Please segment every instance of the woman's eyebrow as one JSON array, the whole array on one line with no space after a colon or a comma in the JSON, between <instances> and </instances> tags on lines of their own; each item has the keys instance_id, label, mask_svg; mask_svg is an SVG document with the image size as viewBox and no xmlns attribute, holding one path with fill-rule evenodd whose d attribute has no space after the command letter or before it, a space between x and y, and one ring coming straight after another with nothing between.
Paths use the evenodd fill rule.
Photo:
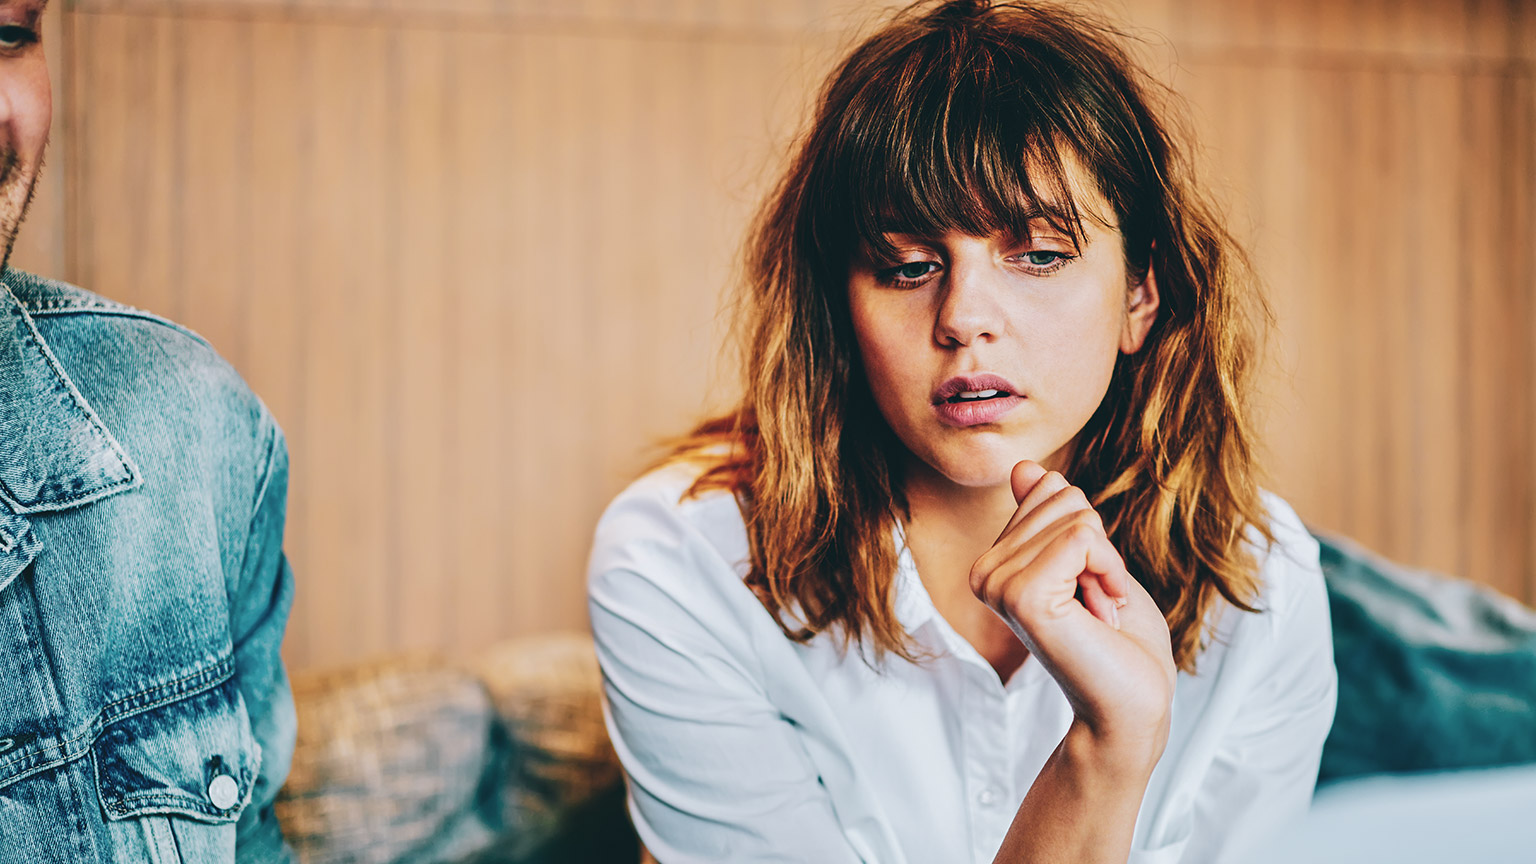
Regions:
<instances>
[{"instance_id":1,"label":"woman's eyebrow","mask_svg":"<svg viewBox=\"0 0 1536 864\"><path fill-rule=\"evenodd\" d=\"M26 17L28 26L36 26L46 10L49 0L0 0L0 10L11 10Z\"/></svg>"}]
</instances>

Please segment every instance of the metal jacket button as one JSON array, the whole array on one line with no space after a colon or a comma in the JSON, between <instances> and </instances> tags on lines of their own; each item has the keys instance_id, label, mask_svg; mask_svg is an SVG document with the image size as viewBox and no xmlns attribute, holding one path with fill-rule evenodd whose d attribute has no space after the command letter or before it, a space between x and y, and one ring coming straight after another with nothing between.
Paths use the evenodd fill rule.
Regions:
<instances>
[{"instance_id":1,"label":"metal jacket button","mask_svg":"<svg viewBox=\"0 0 1536 864\"><path fill-rule=\"evenodd\" d=\"M227 810L235 806L239 800L239 786L235 779L226 773L213 778L208 787L208 796L215 807L221 810Z\"/></svg>"}]
</instances>

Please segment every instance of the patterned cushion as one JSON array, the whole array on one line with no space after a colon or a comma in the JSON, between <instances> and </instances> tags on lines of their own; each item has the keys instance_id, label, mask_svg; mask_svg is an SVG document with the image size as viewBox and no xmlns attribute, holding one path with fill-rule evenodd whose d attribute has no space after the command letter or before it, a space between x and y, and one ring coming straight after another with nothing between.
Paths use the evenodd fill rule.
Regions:
<instances>
[{"instance_id":1,"label":"patterned cushion","mask_svg":"<svg viewBox=\"0 0 1536 864\"><path fill-rule=\"evenodd\" d=\"M637 862L638 845L624 812L621 773L603 724L599 672L588 634L555 632L501 642L468 668L429 658L398 659L294 678L299 730L292 770L276 806L286 836L304 864L429 864L509 862L533 864L574 861Z\"/></svg>"},{"instance_id":2,"label":"patterned cushion","mask_svg":"<svg viewBox=\"0 0 1536 864\"><path fill-rule=\"evenodd\" d=\"M379 662L335 672L294 677L294 692L298 715L298 735L291 774L275 806L287 839L305 864L337 862L384 864L401 860L450 860L491 841L476 799L481 780L497 749L491 704L485 689L472 673L429 658Z\"/></svg>"},{"instance_id":3,"label":"patterned cushion","mask_svg":"<svg viewBox=\"0 0 1536 864\"><path fill-rule=\"evenodd\" d=\"M503 642L481 656L474 664L513 743L513 754L500 787L504 790L502 821L507 833L496 849L499 855L518 860L569 829L575 813L583 831L611 834L614 848L629 850L627 859L602 859L636 861L631 830L617 807L595 802L616 801L621 785L620 767L604 726L601 703L601 677L590 636L584 633L550 633Z\"/></svg>"},{"instance_id":4,"label":"patterned cushion","mask_svg":"<svg viewBox=\"0 0 1536 864\"><path fill-rule=\"evenodd\" d=\"M1396 565L1344 539L1320 535L1323 568L1328 582L1339 683L1338 711L1323 754L1319 782L1363 774L1493 766L1536 761L1536 612L1478 585Z\"/></svg>"}]
</instances>

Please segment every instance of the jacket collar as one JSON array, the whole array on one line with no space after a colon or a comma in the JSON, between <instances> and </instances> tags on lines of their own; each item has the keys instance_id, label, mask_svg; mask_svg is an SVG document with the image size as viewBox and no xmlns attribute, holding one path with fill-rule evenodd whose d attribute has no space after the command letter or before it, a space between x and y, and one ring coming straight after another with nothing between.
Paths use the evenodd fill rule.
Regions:
<instances>
[{"instance_id":1,"label":"jacket collar","mask_svg":"<svg viewBox=\"0 0 1536 864\"><path fill-rule=\"evenodd\" d=\"M13 514L49 512L78 506L140 484L140 474L116 440L89 405L42 338L30 314L9 287L13 271L7 270L0 286L0 495Z\"/></svg>"}]
</instances>

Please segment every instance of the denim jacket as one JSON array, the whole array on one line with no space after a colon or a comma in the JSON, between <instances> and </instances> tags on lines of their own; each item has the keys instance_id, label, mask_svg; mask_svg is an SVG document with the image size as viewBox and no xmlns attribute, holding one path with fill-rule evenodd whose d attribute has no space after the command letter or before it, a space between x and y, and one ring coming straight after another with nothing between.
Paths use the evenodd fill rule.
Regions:
<instances>
[{"instance_id":1,"label":"denim jacket","mask_svg":"<svg viewBox=\"0 0 1536 864\"><path fill-rule=\"evenodd\" d=\"M292 577L281 550L288 461L282 434L262 404L205 342L177 325L74 288L10 269L0 284L0 863L290 861L271 806L288 769L296 730L292 698L278 651L292 598Z\"/></svg>"}]
</instances>

